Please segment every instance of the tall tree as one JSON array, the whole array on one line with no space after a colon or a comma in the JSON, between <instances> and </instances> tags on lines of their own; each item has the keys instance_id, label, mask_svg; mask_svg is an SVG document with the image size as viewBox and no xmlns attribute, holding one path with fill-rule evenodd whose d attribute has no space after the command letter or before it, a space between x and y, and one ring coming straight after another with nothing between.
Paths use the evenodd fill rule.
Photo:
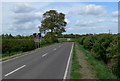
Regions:
<instances>
[{"instance_id":1,"label":"tall tree","mask_svg":"<svg viewBox=\"0 0 120 81\"><path fill-rule=\"evenodd\" d=\"M67 24L67 22L65 22L65 14L61 13L59 13L55 10L50 10L46 12L43 14L43 21L42 19L40 30L44 31L45 32L49 32L53 34L53 32L55 36L57 36L64 32L65 32L65 27Z\"/></svg>"}]
</instances>

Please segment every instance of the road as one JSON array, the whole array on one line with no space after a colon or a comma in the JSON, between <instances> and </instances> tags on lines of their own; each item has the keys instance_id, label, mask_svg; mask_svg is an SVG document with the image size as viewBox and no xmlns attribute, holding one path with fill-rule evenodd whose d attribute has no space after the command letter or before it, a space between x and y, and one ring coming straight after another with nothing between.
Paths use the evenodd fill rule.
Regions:
<instances>
[{"instance_id":1,"label":"road","mask_svg":"<svg viewBox=\"0 0 120 81\"><path fill-rule=\"evenodd\" d=\"M26 55L19 58L18 58L8 61L2 63L2 72L3 70L2 75L3 79L65 79L67 77L69 68L71 55L72 53L73 43L71 42L64 42L66 43L57 44L49 46L45 48L41 48L40 50L35 52L31 54Z\"/></svg>"}]
</instances>

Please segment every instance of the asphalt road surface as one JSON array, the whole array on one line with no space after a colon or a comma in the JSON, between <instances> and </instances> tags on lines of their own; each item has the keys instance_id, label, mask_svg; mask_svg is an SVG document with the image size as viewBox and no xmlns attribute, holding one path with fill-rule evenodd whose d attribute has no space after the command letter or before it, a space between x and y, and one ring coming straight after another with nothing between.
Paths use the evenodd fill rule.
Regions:
<instances>
[{"instance_id":1,"label":"asphalt road surface","mask_svg":"<svg viewBox=\"0 0 120 81\"><path fill-rule=\"evenodd\" d=\"M3 70L2 75L3 79L66 79L67 75L68 75L68 71L70 63L71 54L72 54L73 43L71 42L66 42L64 43L52 45L48 47L44 48L42 48L38 51L35 51L34 53L23 56L12 60L8 61L2 63L2 72Z\"/></svg>"}]
</instances>

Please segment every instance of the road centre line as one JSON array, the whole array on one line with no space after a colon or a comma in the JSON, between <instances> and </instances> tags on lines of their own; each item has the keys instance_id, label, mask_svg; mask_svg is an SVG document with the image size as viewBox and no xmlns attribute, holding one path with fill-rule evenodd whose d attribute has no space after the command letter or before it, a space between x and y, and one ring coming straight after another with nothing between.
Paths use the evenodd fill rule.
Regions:
<instances>
[{"instance_id":1,"label":"road centre line","mask_svg":"<svg viewBox=\"0 0 120 81\"><path fill-rule=\"evenodd\" d=\"M43 58L45 56L49 53L44 53L46 54L42 55Z\"/></svg>"}]
</instances>

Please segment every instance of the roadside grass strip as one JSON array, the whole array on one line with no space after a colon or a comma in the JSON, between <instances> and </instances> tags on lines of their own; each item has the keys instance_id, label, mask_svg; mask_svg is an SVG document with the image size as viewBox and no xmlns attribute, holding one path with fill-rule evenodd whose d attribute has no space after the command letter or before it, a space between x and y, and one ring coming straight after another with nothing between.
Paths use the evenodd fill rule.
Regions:
<instances>
[{"instance_id":1,"label":"roadside grass strip","mask_svg":"<svg viewBox=\"0 0 120 81\"><path fill-rule=\"evenodd\" d=\"M72 60L71 73L70 75L72 80L79 79L80 79L80 66L76 52L76 51L75 47L76 48L74 43L73 51Z\"/></svg>"},{"instance_id":2,"label":"roadside grass strip","mask_svg":"<svg viewBox=\"0 0 120 81\"><path fill-rule=\"evenodd\" d=\"M116 81L117 77L116 76L112 74L111 70L108 69L107 66L100 61L94 58L90 52L84 49L82 45L79 46L80 48L86 56L87 61L92 65L92 67L96 72L96 76L99 80L100 78L100 81L108 81L108 79L111 81L111 80Z\"/></svg>"}]
</instances>

